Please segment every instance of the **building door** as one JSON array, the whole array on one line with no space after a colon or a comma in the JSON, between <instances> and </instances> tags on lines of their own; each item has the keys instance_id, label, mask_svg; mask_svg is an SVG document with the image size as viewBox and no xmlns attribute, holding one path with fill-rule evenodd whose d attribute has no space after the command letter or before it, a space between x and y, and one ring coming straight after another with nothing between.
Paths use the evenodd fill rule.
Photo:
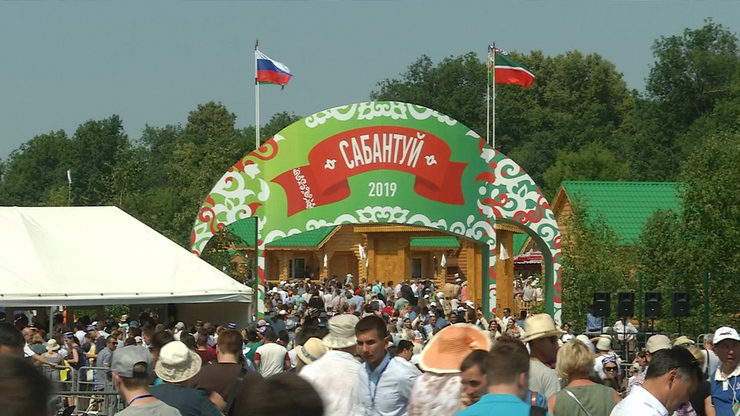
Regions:
<instances>
[{"instance_id":1,"label":"building door","mask_svg":"<svg viewBox=\"0 0 740 416\"><path fill-rule=\"evenodd\" d=\"M305 258L291 258L289 265L289 276L291 279L302 278L306 277L305 275L306 270L305 263Z\"/></svg>"},{"instance_id":2,"label":"building door","mask_svg":"<svg viewBox=\"0 0 740 416\"><path fill-rule=\"evenodd\" d=\"M418 258L416 257L411 259L411 278L414 279L421 279L422 277L422 258Z\"/></svg>"}]
</instances>

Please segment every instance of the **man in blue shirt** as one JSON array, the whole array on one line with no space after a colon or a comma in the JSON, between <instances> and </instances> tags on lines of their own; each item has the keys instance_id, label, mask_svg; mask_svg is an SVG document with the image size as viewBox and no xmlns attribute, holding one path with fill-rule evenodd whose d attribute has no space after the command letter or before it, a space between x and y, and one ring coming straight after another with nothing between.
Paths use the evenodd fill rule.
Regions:
<instances>
[{"instance_id":1,"label":"man in blue shirt","mask_svg":"<svg viewBox=\"0 0 740 416\"><path fill-rule=\"evenodd\" d=\"M593 307L589 305L586 320L586 332L601 333L604 325L604 318L593 315Z\"/></svg>"},{"instance_id":2,"label":"man in blue shirt","mask_svg":"<svg viewBox=\"0 0 740 416\"><path fill-rule=\"evenodd\" d=\"M406 416L408 402L418 371L398 360L393 360L387 350L389 338L386 325L382 318L375 315L369 315L359 320L355 327L357 345L357 352L362 358L364 363L358 373L357 385L358 403L358 413L367 416Z\"/></svg>"},{"instance_id":3,"label":"man in blue shirt","mask_svg":"<svg viewBox=\"0 0 740 416\"><path fill-rule=\"evenodd\" d=\"M488 393L481 397L479 401L457 414L459 416L480 416L494 414L504 414L508 416L526 416L532 414L545 414L544 409L538 408L532 413L530 404L523 401L528 388L529 356L524 346L518 342L499 342L494 345L486 362L486 376L488 383Z\"/></svg>"}]
</instances>

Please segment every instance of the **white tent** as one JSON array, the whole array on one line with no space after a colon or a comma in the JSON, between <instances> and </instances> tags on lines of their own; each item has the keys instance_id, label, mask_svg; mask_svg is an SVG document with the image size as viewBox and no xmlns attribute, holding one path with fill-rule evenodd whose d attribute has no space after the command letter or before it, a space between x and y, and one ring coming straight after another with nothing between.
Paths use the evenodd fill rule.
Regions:
<instances>
[{"instance_id":1,"label":"white tent","mask_svg":"<svg viewBox=\"0 0 740 416\"><path fill-rule=\"evenodd\" d=\"M0 207L0 306L15 307L34 307L64 305L84 306L95 305L227 302L251 302L252 289L236 281L178 245L116 207L40 207L36 208Z\"/></svg>"}]
</instances>

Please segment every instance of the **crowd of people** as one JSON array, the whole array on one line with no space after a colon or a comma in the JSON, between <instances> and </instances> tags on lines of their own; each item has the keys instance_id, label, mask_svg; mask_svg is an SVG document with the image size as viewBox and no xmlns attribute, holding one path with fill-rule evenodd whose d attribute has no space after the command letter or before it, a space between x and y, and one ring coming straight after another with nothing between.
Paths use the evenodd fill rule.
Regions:
<instances>
[{"instance_id":1,"label":"crowd of people","mask_svg":"<svg viewBox=\"0 0 740 416\"><path fill-rule=\"evenodd\" d=\"M453 415L524 414L577 415L740 415L740 366L736 359L740 338L735 328L722 327L704 337L703 349L684 335L673 340L664 335L653 334L631 362L626 362L612 348L613 336L575 334L570 324L559 325L547 314L511 316L511 310L489 320L467 296L467 287L462 280L436 287L430 282L408 282L354 286L350 275L342 281L335 278L319 285L309 282L280 282L267 288L264 317L242 328L233 323L183 322L164 325L146 313L131 320L126 316L94 322L85 317L75 322L74 328L55 326L47 337L32 327L0 322L0 408L7 415L49 415L42 399L51 395L63 374L51 372L39 376L38 366L58 369L59 363L92 365L101 369L87 375L96 388L110 382L122 398L119 415Z\"/></svg>"}]
</instances>

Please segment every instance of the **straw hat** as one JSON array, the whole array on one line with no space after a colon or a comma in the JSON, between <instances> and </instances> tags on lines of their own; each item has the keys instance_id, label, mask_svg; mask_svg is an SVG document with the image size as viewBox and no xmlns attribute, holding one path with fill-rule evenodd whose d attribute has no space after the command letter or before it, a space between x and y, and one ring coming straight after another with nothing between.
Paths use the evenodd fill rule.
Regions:
<instances>
[{"instance_id":1,"label":"straw hat","mask_svg":"<svg viewBox=\"0 0 740 416\"><path fill-rule=\"evenodd\" d=\"M600 351L609 351L611 348L611 340L607 337L601 336L597 342L596 345L596 349Z\"/></svg>"},{"instance_id":2,"label":"straw hat","mask_svg":"<svg viewBox=\"0 0 740 416\"><path fill-rule=\"evenodd\" d=\"M695 344L695 342L686 336L682 335L674 340L673 345L676 346L690 346Z\"/></svg>"},{"instance_id":3,"label":"straw hat","mask_svg":"<svg viewBox=\"0 0 740 416\"><path fill-rule=\"evenodd\" d=\"M311 337L301 346L296 346L296 354L306 365L318 359L326 353L329 349L324 344L321 339L315 337Z\"/></svg>"},{"instance_id":4,"label":"straw hat","mask_svg":"<svg viewBox=\"0 0 740 416\"><path fill-rule=\"evenodd\" d=\"M660 350L667 349L671 349L672 345L669 338L667 336L660 334L656 334L649 337L646 343L646 350L652 354Z\"/></svg>"},{"instance_id":5,"label":"straw hat","mask_svg":"<svg viewBox=\"0 0 740 416\"><path fill-rule=\"evenodd\" d=\"M323 338L323 343L326 347L334 349L339 348L345 348L353 346L357 344L357 341L355 333L355 327L359 319L357 316L349 314L343 314L332 317L328 322L329 326L329 334Z\"/></svg>"},{"instance_id":6,"label":"straw hat","mask_svg":"<svg viewBox=\"0 0 740 416\"><path fill-rule=\"evenodd\" d=\"M527 335L520 339L522 342L526 342L537 339L555 336L559 337L561 335L565 333L565 331L558 329L553 319L550 315L543 313L530 316L526 319L524 325L524 331Z\"/></svg>"},{"instance_id":7,"label":"straw hat","mask_svg":"<svg viewBox=\"0 0 740 416\"><path fill-rule=\"evenodd\" d=\"M460 372L460 365L470 352L479 349L488 351L492 345L489 336L475 325L464 323L459 323L448 326L439 331L426 345L419 358L419 367L425 371L442 374Z\"/></svg>"},{"instance_id":8,"label":"straw hat","mask_svg":"<svg viewBox=\"0 0 740 416\"><path fill-rule=\"evenodd\" d=\"M52 338L47 342L46 347L47 352L55 351L59 350L60 347L56 340Z\"/></svg>"},{"instance_id":9,"label":"straw hat","mask_svg":"<svg viewBox=\"0 0 740 416\"><path fill-rule=\"evenodd\" d=\"M171 341L161 348L159 358L155 366L155 371L158 377L167 382L172 383L179 383L187 380L193 377L200 371L202 363L200 356L190 349L183 343L179 341Z\"/></svg>"}]
</instances>

